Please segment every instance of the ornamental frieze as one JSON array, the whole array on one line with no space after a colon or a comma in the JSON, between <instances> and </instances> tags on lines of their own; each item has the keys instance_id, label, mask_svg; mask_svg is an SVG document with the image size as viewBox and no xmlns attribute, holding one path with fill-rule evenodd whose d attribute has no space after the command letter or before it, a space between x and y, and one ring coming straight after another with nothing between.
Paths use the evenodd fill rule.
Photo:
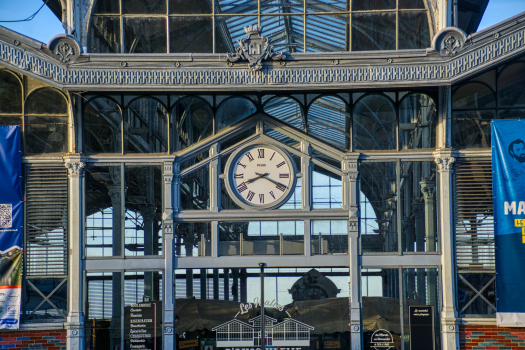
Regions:
<instances>
[{"instance_id":1,"label":"ornamental frieze","mask_svg":"<svg viewBox=\"0 0 525 350\"><path fill-rule=\"evenodd\" d=\"M166 63L166 56L157 62L155 55L151 56L149 67L140 68L133 60L133 54L128 57L125 65L115 61L97 63L98 56L82 55L75 41L67 37L58 37L53 48L40 51L26 48L6 40L0 40L0 65L27 75L42 79L53 85L67 89L158 89L169 90L183 87L193 89L259 89L292 86L299 86L303 84L323 86L330 84L339 87L349 87L375 83L411 85L449 84L471 74L525 53L525 22L506 28L507 34L501 33L494 35L483 33L483 38L467 37L455 28L439 31L433 43L433 49L398 58L390 59L379 59L385 56L385 52L380 52L371 59L358 58L358 53L339 54L335 53L316 54L314 59L306 54L287 57L286 66L272 61L278 55L268 48L259 35L260 28L250 28L250 35L255 35L262 41L253 43L245 41L245 50L251 45L256 56L250 57L245 54L231 66L218 64L225 56L217 55L218 63L211 62L208 56L202 63L198 58L176 65ZM245 58L248 64L242 63Z\"/></svg>"}]
</instances>

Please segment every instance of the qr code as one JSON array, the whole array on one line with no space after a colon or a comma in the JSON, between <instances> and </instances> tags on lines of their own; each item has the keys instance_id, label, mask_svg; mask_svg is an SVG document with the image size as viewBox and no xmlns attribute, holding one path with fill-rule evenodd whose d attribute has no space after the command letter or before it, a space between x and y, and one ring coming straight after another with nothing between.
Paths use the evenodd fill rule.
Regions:
<instances>
[{"instance_id":1,"label":"qr code","mask_svg":"<svg viewBox=\"0 0 525 350\"><path fill-rule=\"evenodd\" d=\"M12 204L0 204L0 228L11 228L12 226Z\"/></svg>"}]
</instances>

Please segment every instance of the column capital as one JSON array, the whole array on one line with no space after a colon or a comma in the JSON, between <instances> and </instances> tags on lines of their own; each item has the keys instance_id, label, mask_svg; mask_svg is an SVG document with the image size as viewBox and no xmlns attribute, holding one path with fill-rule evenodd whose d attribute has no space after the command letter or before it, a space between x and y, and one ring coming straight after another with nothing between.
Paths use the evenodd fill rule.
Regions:
<instances>
[{"instance_id":1,"label":"column capital","mask_svg":"<svg viewBox=\"0 0 525 350\"><path fill-rule=\"evenodd\" d=\"M435 193L436 189L435 181L426 179L420 181L421 191L425 200L433 199L435 197Z\"/></svg>"},{"instance_id":2,"label":"column capital","mask_svg":"<svg viewBox=\"0 0 525 350\"><path fill-rule=\"evenodd\" d=\"M433 153L435 163L437 164L437 168L438 172L451 172L452 170L452 165L455 161L457 156L457 152L452 150L440 150Z\"/></svg>"},{"instance_id":3,"label":"column capital","mask_svg":"<svg viewBox=\"0 0 525 350\"><path fill-rule=\"evenodd\" d=\"M342 169L343 173L353 172L357 172L358 170L358 162L360 155L360 153L348 153L344 155L342 163Z\"/></svg>"},{"instance_id":4,"label":"column capital","mask_svg":"<svg viewBox=\"0 0 525 350\"><path fill-rule=\"evenodd\" d=\"M64 157L64 164L68 171L70 177L79 177L83 176L84 170L86 163L82 162L80 157Z\"/></svg>"},{"instance_id":5,"label":"column capital","mask_svg":"<svg viewBox=\"0 0 525 350\"><path fill-rule=\"evenodd\" d=\"M107 187L109 196L110 196L112 203L115 207L115 205L120 205L122 199L121 192L121 185L119 184L115 184L117 185L108 185Z\"/></svg>"},{"instance_id":6,"label":"column capital","mask_svg":"<svg viewBox=\"0 0 525 350\"><path fill-rule=\"evenodd\" d=\"M352 153L350 154L345 154L342 163L342 173L349 177L348 178L350 182L356 182L356 181L358 177L358 161L360 154L358 153Z\"/></svg>"}]
</instances>

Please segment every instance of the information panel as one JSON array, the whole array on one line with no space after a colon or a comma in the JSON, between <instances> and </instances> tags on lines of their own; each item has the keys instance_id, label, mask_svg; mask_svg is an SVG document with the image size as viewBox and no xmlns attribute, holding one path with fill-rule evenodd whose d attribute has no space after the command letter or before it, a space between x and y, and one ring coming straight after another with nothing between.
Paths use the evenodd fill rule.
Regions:
<instances>
[{"instance_id":1,"label":"information panel","mask_svg":"<svg viewBox=\"0 0 525 350\"><path fill-rule=\"evenodd\" d=\"M144 303L134 304L125 307L125 330L125 350L158 350L162 349L162 344L161 321L162 317L161 302L146 302Z\"/></svg>"},{"instance_id":2,"label":"information panel","mask_svg":"<svg viewBox=\"0 0 525 350\"><path fill-rule=\"evenodd\" d=\"M23 217L22 186L21 150L20 126L0 126L0 329L18 329L20 321L21 290L22 280Z\"/></svg>"},{"instance_id":3,"label":"information panel","mask_svg":"<svg viewBox=\"0 0 525 350\"><path fill-rule=\"evenodd\" d=\"M422 349L431 350L435 349L435 338L434 315L433 306L409 306L410 343L410 350L417 350Z\"/></svg>"}]
</instances>

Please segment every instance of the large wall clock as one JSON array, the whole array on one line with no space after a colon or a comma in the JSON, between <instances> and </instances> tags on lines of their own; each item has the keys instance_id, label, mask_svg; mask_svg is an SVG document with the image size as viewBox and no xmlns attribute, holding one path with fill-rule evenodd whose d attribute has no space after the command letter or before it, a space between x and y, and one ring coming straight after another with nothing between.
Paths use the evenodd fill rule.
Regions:
<instances>
[{"instance_id":1,"label":"large wall clock","mask_svg":"<svg viewBox=\"0 0 525 350\"><path fill-rule=\"evenodd\" d=\"M296 169L293 161L286 151L276 146L267 144L255 144L237 150L230 156L226 165L226 187L231 197L237 204L246 209L273 209L278 207L285 203L293 193L296 182Z\"/></svg>"}]
</instances>

